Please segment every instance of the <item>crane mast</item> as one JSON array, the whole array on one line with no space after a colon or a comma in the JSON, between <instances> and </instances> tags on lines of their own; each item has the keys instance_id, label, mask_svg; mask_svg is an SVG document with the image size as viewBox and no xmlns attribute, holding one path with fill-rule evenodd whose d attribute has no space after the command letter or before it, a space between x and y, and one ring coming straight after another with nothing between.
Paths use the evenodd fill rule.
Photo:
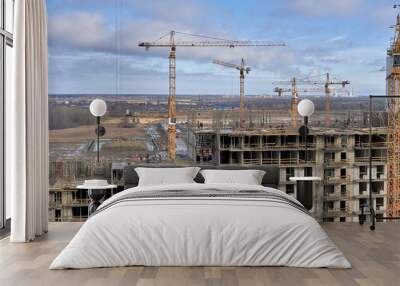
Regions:
<instances>
[{"instance_id":1,"label":"crane mast","mask_svg":"<svg viewBox=\"0 0 400 286\"><path fill-rule=\"evenodd\" d=\"M387 217L400 217L400 102L399 98L389 98L387 111L388 115L387 137L388 183L388 204ZM387 75L386 79L387 83L387 96L400 96L400 16L397 14L397 21L395 27L395 36L393 41L387 52Z\"/></svg>"},{"instance_id":2,"label":"crane mast","mask_svg":"<svg viewBox=\"0 0 400 286\"><path fill-rule=\"evenodd\" d=\"M332 119L331 112L331 90L330 86L333 85L340 85L343 87L351 83L347 80L343 81L331 81L330 79L330 75L328 72L326 75L326 80L324 84L325 90L325 126L327 127L331 126Z\"/></svg>"},{"instance_id":3,"label":"crane mast","mask_svg":"<svg viewBox=\"0 0 400 286\"><path fill-rule=\"evenodd\" d=\"M240 107L239 112L240 128L244 128L245 120L245 101L244 84L245 74L247 74L250 72L251 68L245 65L245 62L243 58L241 60L241 64L239 65L224 62L216 60L213 61L214 64L216 64L224 66L230 68L234 68L240 71Z\"/></svg>"},{"instance_id":4,"label":"crane mast","mask_svg":"<svg viewBox=\"0 0 400 286\"><path fill-rule=\"evenodd\" d=\"M169 86L168 109L168 158L171 160L175 160L176 156L176 47L230 47L228 48L253 46L257 47L264 46L284 46L285 44L281 42L261 41L245 41L229 40L206 36L173 31L170 31L168 34L164 35L154 42L139 42L138 46L143 47L148 51L151 47L166 48L170 48L169 59ZM177 33L201 38L205 38L208 40L196 41L176 41L175 37ZM161 42L159 41L167 36L169 36L169 42Z\"/></svg>"},{"instance_id":5,"label":"crane mast","mask_svg":"<svg viewBox=\"0 0 400 286\"><path fill-rule=\"evenodd\" d=\"M298 99L298 95L296 85L296 79L295 76L292 80L292 87L291 94L292 92L291 103L291 123L292 127L296 127L297 125L297 113Z\"/></svg>"},{"instance_id":6,"label":"crane mast","mask_svg":"<svg viewBox=\"0 0 400 286\"><path fill-rule=\"evenodd\" d=\"M240 124L240 128L244 128L245 118L245 111L244 92L244 71L242 70L240 70L240 109L239 114Z\"/></svg>"},{"instance_id":7,"label":"crane mast","mask_svg":"<svg viewBox=\"0 0 400 286\"><path fill-rule=\"evenodd\" d=\"M171 30L170 37L170 41L171 47L170 45L169 62L169 86L168 109L168 136L167 140L168 148L168 157L171 159L175 159L176 147L176 57L175 36L175 32Z\"/></svg>"},{"instance_id":8,"label":"crane mast","mask_svg":"<svg viewBox=\"0 0 400 286\"><path fill-rule=\"evenodd\" d=\"M328 72L326 75L326 81L324 86L325 88L325 126L327 127L331 125L331 105L330 86L329 81L330 83L330 77Z\"/></svg>"}]
</instances>

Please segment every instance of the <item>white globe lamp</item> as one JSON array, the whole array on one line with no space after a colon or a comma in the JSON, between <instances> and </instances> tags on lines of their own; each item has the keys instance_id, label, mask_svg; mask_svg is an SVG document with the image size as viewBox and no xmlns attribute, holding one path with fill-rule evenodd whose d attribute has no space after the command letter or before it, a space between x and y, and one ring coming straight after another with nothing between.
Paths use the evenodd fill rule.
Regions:
<instances>
[{"instance_id":1,"label":"white globe lamp","mask_svg":"<svg viewBox=\"0 0 400 286\"><path fill-rule=\"evenodd\" d=\"M95 99L91 102L90 107L90 111L93 116L98 117L103 117L107 110L107 106L105 101L101 99Z\"/></svg>"},{"instance_id":2,"label":"white globe lamp","mask_svg":"<svg viewBox=\"0 0 400 286\"><path fill-rule=\"evenodd\" d=\"M315 108L314 104L311 100L307 99L304 99L300 101L298 105L298 112L301 116L306 117L307 117L311 116L314 112Z\"/></svg>"}]
</instances>

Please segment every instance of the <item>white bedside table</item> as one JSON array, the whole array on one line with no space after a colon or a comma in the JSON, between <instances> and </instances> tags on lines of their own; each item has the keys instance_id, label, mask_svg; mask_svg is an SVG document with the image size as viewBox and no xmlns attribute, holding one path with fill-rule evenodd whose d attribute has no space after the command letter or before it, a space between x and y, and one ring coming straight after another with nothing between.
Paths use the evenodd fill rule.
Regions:
<instances>
[{"instance_id":1,"label":"white bedside table","mask_svg":"<svg viewBox=\"0 0 400 286\"><path fill-rule=\"evenodd\" d=\"M292 181L322 181L322 178L318 177L290 177L289 180Z\"/></svg>"}]
</instances>

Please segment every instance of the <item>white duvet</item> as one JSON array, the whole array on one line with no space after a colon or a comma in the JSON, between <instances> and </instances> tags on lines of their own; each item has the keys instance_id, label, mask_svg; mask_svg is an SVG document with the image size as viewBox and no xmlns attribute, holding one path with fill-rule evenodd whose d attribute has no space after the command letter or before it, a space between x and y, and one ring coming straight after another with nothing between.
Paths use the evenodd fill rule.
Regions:
<instances>
[{"instance_id":1,"label":"white duvet","mask_svg":"<svg viewBox=\"0 0 400 286\"><path fill-rule=\"evenodd\" d=\"M106 267L135 265L156 266L280 266L350 268L350 263L313 218L292 206L260 199L232 198L158 198L135 201L125 201L103 208L118 198L131 192L174 190L202 190L212 188L223 190L261 190L291 198L279 190L257 186L230 184L181 184L174 185L139 187L126 190L110 198L99 207L105 209L88 219L68 245L51 264L50 269Z\"/></svg>"}]
</instances>

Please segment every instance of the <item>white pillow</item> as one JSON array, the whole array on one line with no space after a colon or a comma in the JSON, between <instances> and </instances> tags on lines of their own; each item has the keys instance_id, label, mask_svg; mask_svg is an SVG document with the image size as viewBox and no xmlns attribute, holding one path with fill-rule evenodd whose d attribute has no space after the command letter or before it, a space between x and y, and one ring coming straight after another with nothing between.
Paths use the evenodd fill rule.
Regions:
<instances>
[{"instance_id":1,"label":"white pillow","mask_svg":"<svg viewBox=\"0 0 400 286\"><path fill-rule=\"evenodd\" d=\"M264 176L266 172L261 170L219 170L207 169L200 172L204 178L206 184L211 183L229 183L240 184L257 185L261 185Z\"/></svg>"},{"instance_id":2,"label":"white pillow","mask_svg":"<svg viewBox=\"0 0 400 286\"><path fill-rule=\"evenodd\" d=\"M173 168L150 168L138 167L134 169L138 175L139 179L138 186L158 185L173 184L177 184L194 183L194 179L201 168L195 167Z\"/></svg>"}]
</instances>

